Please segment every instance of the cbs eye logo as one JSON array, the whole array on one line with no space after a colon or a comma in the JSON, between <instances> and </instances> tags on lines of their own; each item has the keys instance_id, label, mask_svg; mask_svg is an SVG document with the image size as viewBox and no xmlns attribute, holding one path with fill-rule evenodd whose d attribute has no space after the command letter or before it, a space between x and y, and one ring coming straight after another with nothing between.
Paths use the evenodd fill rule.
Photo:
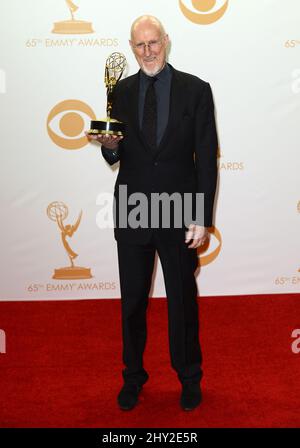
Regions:
<instances>
[{"instance_id":1,"label":"cbs eye logo","mask_svg":"<svg viewBox=\"0 0 300 448\"><path fill-rule=\"evenodd\" d=\"M198 259L198 265L200 266L204 266L213 262L218 256L221 250L222 244L222 237L220 232L216 227L212 227L208 229L210 234L210 239L202 246L197 249ZM211 252L210 252L205 255L204 254L209 249L207 248L211 246L212 246L212 248Z\"/></svg>"},{"instance_id":2,"label":"cbs eye logo","mask_svg":"<svg viewBox=\"0 0 300 448\"><path fill-rule=\"evenodd\" d=\"M83 131L90 128L90 120L95 120L96 117L92 109L84 102L77 100L66 100L57 104L50 112L47 119L47 130L49 136L55 144L65 149L70 150L79 149L88 144L88 140Z\"/></svg>"},{"instance_id":3,"label":"cbs eye logo","mask_svg":"<svg viewBox=\"0 0 300 448\"><path fill-rule=\"evenodd\" d=\"M181 10L185 17L194 23L203 25L207 25L215 22L219 20L225 13L228 7L229 0L179 0L179 5Z\"/></svg>"}]
</instances>

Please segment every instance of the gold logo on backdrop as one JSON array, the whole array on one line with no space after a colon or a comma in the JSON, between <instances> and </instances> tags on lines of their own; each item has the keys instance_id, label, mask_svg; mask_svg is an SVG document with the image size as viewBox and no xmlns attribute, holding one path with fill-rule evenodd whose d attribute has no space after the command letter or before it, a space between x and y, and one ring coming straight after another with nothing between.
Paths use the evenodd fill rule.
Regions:
<instances>
[{"instance_id":1,"label":"gold logo on backdrop","mask_svg":"<svg viewBox=\"0 0 300 448\"><path fill-rule=\"evenodd\" d=\"M223 4L219 9L214 9L217 4L217 0L189 0L193 6L198 12L192 10L186 6L187 0L179 0L179 5L181 10L185 17L194 23L198 24L205 25L211 24L219 20L225 13L228 7L229 0L224 1L222 0Z\"/></svg>"},{"instance_id":2,"label":"gold logo on backdrop","mask_svg":"<svg viewBox=\"0 0 300 448\"><path fill-rule=\"evenodd\" d=\"M218 167L219 171L223 170L228 171L242 171L245 169L244 164L244 162L234 161L228 161L220 160L224 157L219 146L217 153L217 159Z\"/></svg>"},{"instance_id":3,"label":"gold logo on backdrop","mask_svg":"<svg viewBox=\"0 0 300 448\"><path fill-rule=\"evenodd\" d=\"M197 249L198 256L199 262L199 266L204 266L214 261L220 253L222 245L222 239L221 234L217 228L215 227L211 227L208 229L210 234L210 239L203 245ZM218 244L216 248L211 252L206 255L205 254L209 248L211 236L212 234L216 240L217 240Z\"/></svg>"},{"instance_id":4,"label":"gold logo on backdrop","mask_svg":"<svg viewBox=\"0 0 300 448\"><path fill-rule=\"evenodd\" d=\"M75 19L74 14L78 8L71 0L65 0L69 9L71 16L71 20L59 21L61 22L55 22L53 28L52 33L63 34L85 34L94 33L94 30L92 28L92 23L84 21Z\"/></svg>"},{"instance_id":5,"label":"gold logo on backdrop","mask_svg":"<svg viewBox=\"0 0 300 448\"><path fill-rule=\"evenodd\" d=\"M90 119L95 120L96 117L92 109L84 102L77 100L66 100L57 104L50 112L47 119L47 130L50 137L55 144L65 149L72 150L81 148L88 144L88 139L84 133L84 129L89 127L89 123ZM50 124L58 114L63 114L59 119L58 127L60 131L64 136L59 135L51 128ZM86 124L80 112L87 115L89 119Z\"/></svg>"},{"instance_id":6,"label":"gold logo on backdrop","mask_svg":"<svg viewBox=\"0 0 300 448\"><path fill-rule=\"evenodd\" d=\"M67 240L67 237L71 238L78 228L79 227L82 215L82 210L80 213L75 224L73 225L68 224L64 224L64 220L68 217L68 207L62 202L58 202L56 201L49 204L47 208L47 215L51 220L56 222L61 233L61 237L63 245L68 255L70 262L70 266L55 269L54 274L51 278L58 279L64 279L68 280L73 279L87 279L92 277L90 269L88 268L76 266L74 264L74 260L78 255L71 248Z\"/></svg>"},{"instance_id":7,"label":"gold logo on backdrop","mask_svg":"<svg viewBox=\"0 0 300 448\"><path fill-rule=\"evenodd\" d=\"M293 39L291 40L287 40L285 43L285 47L288 48L295 48L296 45L300 45L300 40L297 40Z\"/></svg>"}]
</instances>

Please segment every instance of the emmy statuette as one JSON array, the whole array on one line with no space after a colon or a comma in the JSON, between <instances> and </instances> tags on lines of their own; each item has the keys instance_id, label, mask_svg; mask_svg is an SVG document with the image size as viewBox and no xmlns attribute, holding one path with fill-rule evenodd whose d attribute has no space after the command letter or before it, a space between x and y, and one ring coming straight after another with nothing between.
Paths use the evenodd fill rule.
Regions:
<instances>
[{"instance_id":1,"label":"emmy statuette","mask_svg":"<svg viewBox=\"0 0 300 448\"><path fill-rule=\"evenodd\" d=\"M97 120L92 120L91 123L90 129L87 133L92 135L103 134L107 134L111 135L124 136L125 124L111 117L111 113L113 104L113 98L114 90L117 84L121 78L127 63L124 55L118 52L114 52L107 58L105 66L105 75L104 79L107 90L107 106L106 108L107 116L105 119Z\"/></svg>"}]
</instances>

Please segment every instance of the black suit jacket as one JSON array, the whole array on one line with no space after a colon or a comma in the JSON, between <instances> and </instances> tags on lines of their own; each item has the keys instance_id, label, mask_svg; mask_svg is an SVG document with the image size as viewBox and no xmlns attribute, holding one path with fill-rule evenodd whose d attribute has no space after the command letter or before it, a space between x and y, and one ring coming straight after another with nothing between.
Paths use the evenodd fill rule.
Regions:
<instances>
[{"instance_id":1,"label":"black suit jacket","mask_svg":"<svg viewBox=\"0 0 300 448\"><path fill-rule=\"evenodd\" d=\"M112 116L127 124L124 139L120 142L117 154L106 148L102 147L102 155L110 165L120 161L119 173L116 180L114 193L116 202L115 227L114 233L117 240L135 243L145 243L151 236L152 228L119 228L119 185L126 185L128 195L135 192L142 192L149 198L151 193L193 193L204 193L204 225L209 228L213 223L213 209L217 177L217 151L218 145L214 112L214 106L210 84L193 75L176 70L171 65L172 73L169 120L167 127L159 146L155 152L147 144L139 128L138 110L139 88L139 73L120 81L115 89ZM181 228L159 229L166 240L184 240L187 227L183 225ZM127 207L128 214L134 207Z\"/></svg>"}]
</instances>

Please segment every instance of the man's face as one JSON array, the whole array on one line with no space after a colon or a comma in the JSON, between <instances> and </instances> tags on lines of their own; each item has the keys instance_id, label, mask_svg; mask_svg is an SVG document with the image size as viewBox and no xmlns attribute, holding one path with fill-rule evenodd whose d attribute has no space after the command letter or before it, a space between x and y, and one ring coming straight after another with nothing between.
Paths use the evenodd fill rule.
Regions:
<instances>
[{"instance_id":1,"label":"man's face","mask_svg":"<svg viewBox=\"0 0 300 448\"><path fill-rule=\"evenodd\" d=\"M149 76L155 76L164 66L166 59L166 51L168 43L168 35L162 36L159 27L150 22L143 22L138 24L133 31L131 43L130 44L140 68ZM146 46L143 44L151 44Z\"/></svg>"}]
</instances>

